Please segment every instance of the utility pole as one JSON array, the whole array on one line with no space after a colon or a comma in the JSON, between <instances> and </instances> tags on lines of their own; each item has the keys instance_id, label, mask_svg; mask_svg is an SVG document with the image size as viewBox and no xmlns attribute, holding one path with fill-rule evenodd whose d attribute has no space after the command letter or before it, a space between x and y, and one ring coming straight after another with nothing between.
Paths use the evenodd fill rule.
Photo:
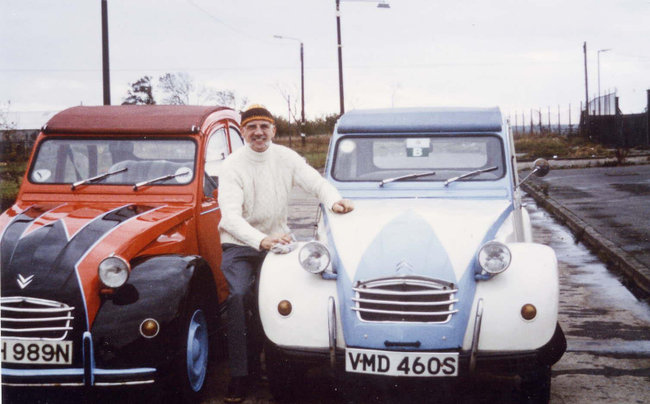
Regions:
<instances>
[{"instance_id":1,"label":"utility pole","mask_svg":"<svg viewBox=\"0 0 650 404\"><path fill-rule=\"evenodd\" d=\"M340 115L343 115L345 111L344 104L344 93L343 80L342 57L341 30L340 15L340 0L336 0L336 12L337 34L338 56L339 84L340 110Z\"/></svg>"},{"instance_id":2,"label":"utility pole","mask_svg":"<svg viewBox=\"0 0 650 404\"><path fill-rule=\"evenodd\" d=\"M289 145L290 149L292 147L291 126L291 114L292 114L290 102L290 95L287 95L288 116L288 123Z\"/></svg>"},{"instance_id":3,"label":"utility pole","mask_svg":"<svg viewBox=\"0 0 650 404\"><path fill-rule=\"evenodd\" d=\"M111 105L110 88L109 58L108 29L107 0L101 0L102 37L102 58L103 80L103 105Z\"/></svg>"},{"instance_id":4,"label":"utility pole","mask_svg":"<svg viewBox=\"0 0 650 404\"><path fill-rule=\"evenodd\" d=\"M587 45L586 40L583 44L584 61L585 83L585 114L584 123L587 137L589 134L589 126L588 122L589 114L589 108L588 85L588 81L587 58Z\"/></svg>"}]
</instances>

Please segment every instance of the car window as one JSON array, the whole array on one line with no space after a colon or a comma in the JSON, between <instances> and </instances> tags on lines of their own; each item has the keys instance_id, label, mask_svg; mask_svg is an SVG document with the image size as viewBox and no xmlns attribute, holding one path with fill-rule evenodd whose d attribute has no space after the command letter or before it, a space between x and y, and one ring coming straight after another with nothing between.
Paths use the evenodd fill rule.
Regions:
<instances>
[{"instance_id":1,"label":"car window","mask_svg":"<svg viewBox=\"0 0 650 404\"><path fill-rule=\"evenodd\" d=\"M243 139L238 129L232 126L229 127L229 131L230 143L232 148L232 152L233 152L238 149L244 145Z\"/></svg>"},{"instance_id":2,"label":"car window","mask_svg":"<svg viewBox=\"0 0 650 404\"><path fill-rule=\"evenodd\" d=\"M427 136L348 136L340 138L336 145L332 171L333 177L340 181L380 181L387 178L418 172L436 171L436 175L410 179L414 181L442 181L472 170L482 169L495 166L499 168L470 178L467 180L494 180L502 177L505 171L503 147L500 138L496 136L459 135L447 136L433 135Z\"/></svg>"},{"instance_id":3,"label":"car window","mask_svg":"<svg viewBox=\"0 0 650 404\"><path fill-rule=\"evenodd\" d=\"M141 138L73 138L54 138L46 140L39 146L29 173L30 181L36 183L71 183L115 171L121 171L93 183L100 184L132 184L166 175L176 174L180 170L186 174L154 184L159 185L182 184L191 181L193 175L196 146L195 142L189 139L167 139L152 137Z\"/></svg>"},{"instance_id":4,"label":"car window","mask_svg":"<svg viewBox=\"0 0 650 404\"><path fill-rule=\"evenodd\" d=\"M221 164L229 154L227 135L224 127L221 127L212 132L208 141L206 155L206 159L205 170L208 175L212 177L218 177L219 168Z\"/></svg>"}]
</instances>

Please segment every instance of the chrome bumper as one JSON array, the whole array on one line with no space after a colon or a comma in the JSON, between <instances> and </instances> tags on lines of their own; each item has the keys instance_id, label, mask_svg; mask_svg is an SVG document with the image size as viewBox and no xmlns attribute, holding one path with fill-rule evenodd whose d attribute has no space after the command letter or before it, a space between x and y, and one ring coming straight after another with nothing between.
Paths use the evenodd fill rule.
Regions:
<instances>
[{"instance_id":1,"label":"chrome bumper","mask_svg":"<svg viewBox=\"0 0 650 404\"><path fill-rule=\"evenodd\" d=\"M27 369L11 369L10 364L2 365L2 386L43 387L70 386L74 387L109 386L124 386L150 384L155 382L156 368L101 369L95 367L92 339L90 332L85 332L83 336L83 368L49 368Z\"/></svg>"}]
</instances>

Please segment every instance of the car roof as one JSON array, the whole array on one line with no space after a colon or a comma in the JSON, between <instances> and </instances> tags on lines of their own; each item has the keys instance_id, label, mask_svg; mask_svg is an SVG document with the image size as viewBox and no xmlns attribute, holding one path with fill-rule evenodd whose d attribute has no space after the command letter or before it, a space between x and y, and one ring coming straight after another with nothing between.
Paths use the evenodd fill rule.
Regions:
<instances>
[{"instance_id":1,"label":"car roof","mask_svg":"<svg viewBox=\"0 0 650 404\"><path fill-rule=\"evenodd\" d=\"M96 134L106 133L119 134L149 134L153 133L166 134L197 133L203 122L211 113L222 110L229 110L231 108L216 106L154 105L122 105L120 106L80 106L67 109L53 116L43 128L44 133L73 133Z\"/></svg>"},{"instance_id":2,"label":"car roof","mask_svg":"<svg viewBox=\"0 0 650 404\"><path fill-rule=\"evenodd\" d=\"M502 120L501 113L498 107L484 108L431 108L409 108L387 109L357 110L350 111L341 116L337 125L337 133L351 133L360 134L364 133L435 132L497 132L502 130Z\"/></svg>"}]
</instances>

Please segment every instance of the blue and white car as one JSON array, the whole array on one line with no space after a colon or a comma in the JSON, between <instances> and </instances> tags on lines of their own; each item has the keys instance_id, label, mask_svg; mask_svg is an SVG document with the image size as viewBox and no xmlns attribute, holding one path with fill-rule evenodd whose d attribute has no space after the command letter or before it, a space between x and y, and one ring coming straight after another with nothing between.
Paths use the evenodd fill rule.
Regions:
<instances>
[{"instance_id":1,"label":"blue and white car","mask_svg":"<svg viewBox=\"0 0 650 404\"><path fill-rule=\"evenodd\" d=\"M266 340L266 357L271 389L277 398L287 397L308 364L329 363L338 373L351 377L361 374L399 378L429 378L438 382L459 380L484 373L517 376L527 401L547 402L550 394L550 367L560 359L567 345L558 321L558 267L553 249L533 242L529 217L521 202L513 140L498 108L447 109L425 108L354 111L345 114L339 119L331 141L325 174L345 198L353 199L356 210L346 215L335 214L321 206L314 241L300 243L290 254L268 254L262 269L259 286L259 309ZM538 160L535 171L539 176L548 172L548 162Z\"/></svg>"}]
</instances>

